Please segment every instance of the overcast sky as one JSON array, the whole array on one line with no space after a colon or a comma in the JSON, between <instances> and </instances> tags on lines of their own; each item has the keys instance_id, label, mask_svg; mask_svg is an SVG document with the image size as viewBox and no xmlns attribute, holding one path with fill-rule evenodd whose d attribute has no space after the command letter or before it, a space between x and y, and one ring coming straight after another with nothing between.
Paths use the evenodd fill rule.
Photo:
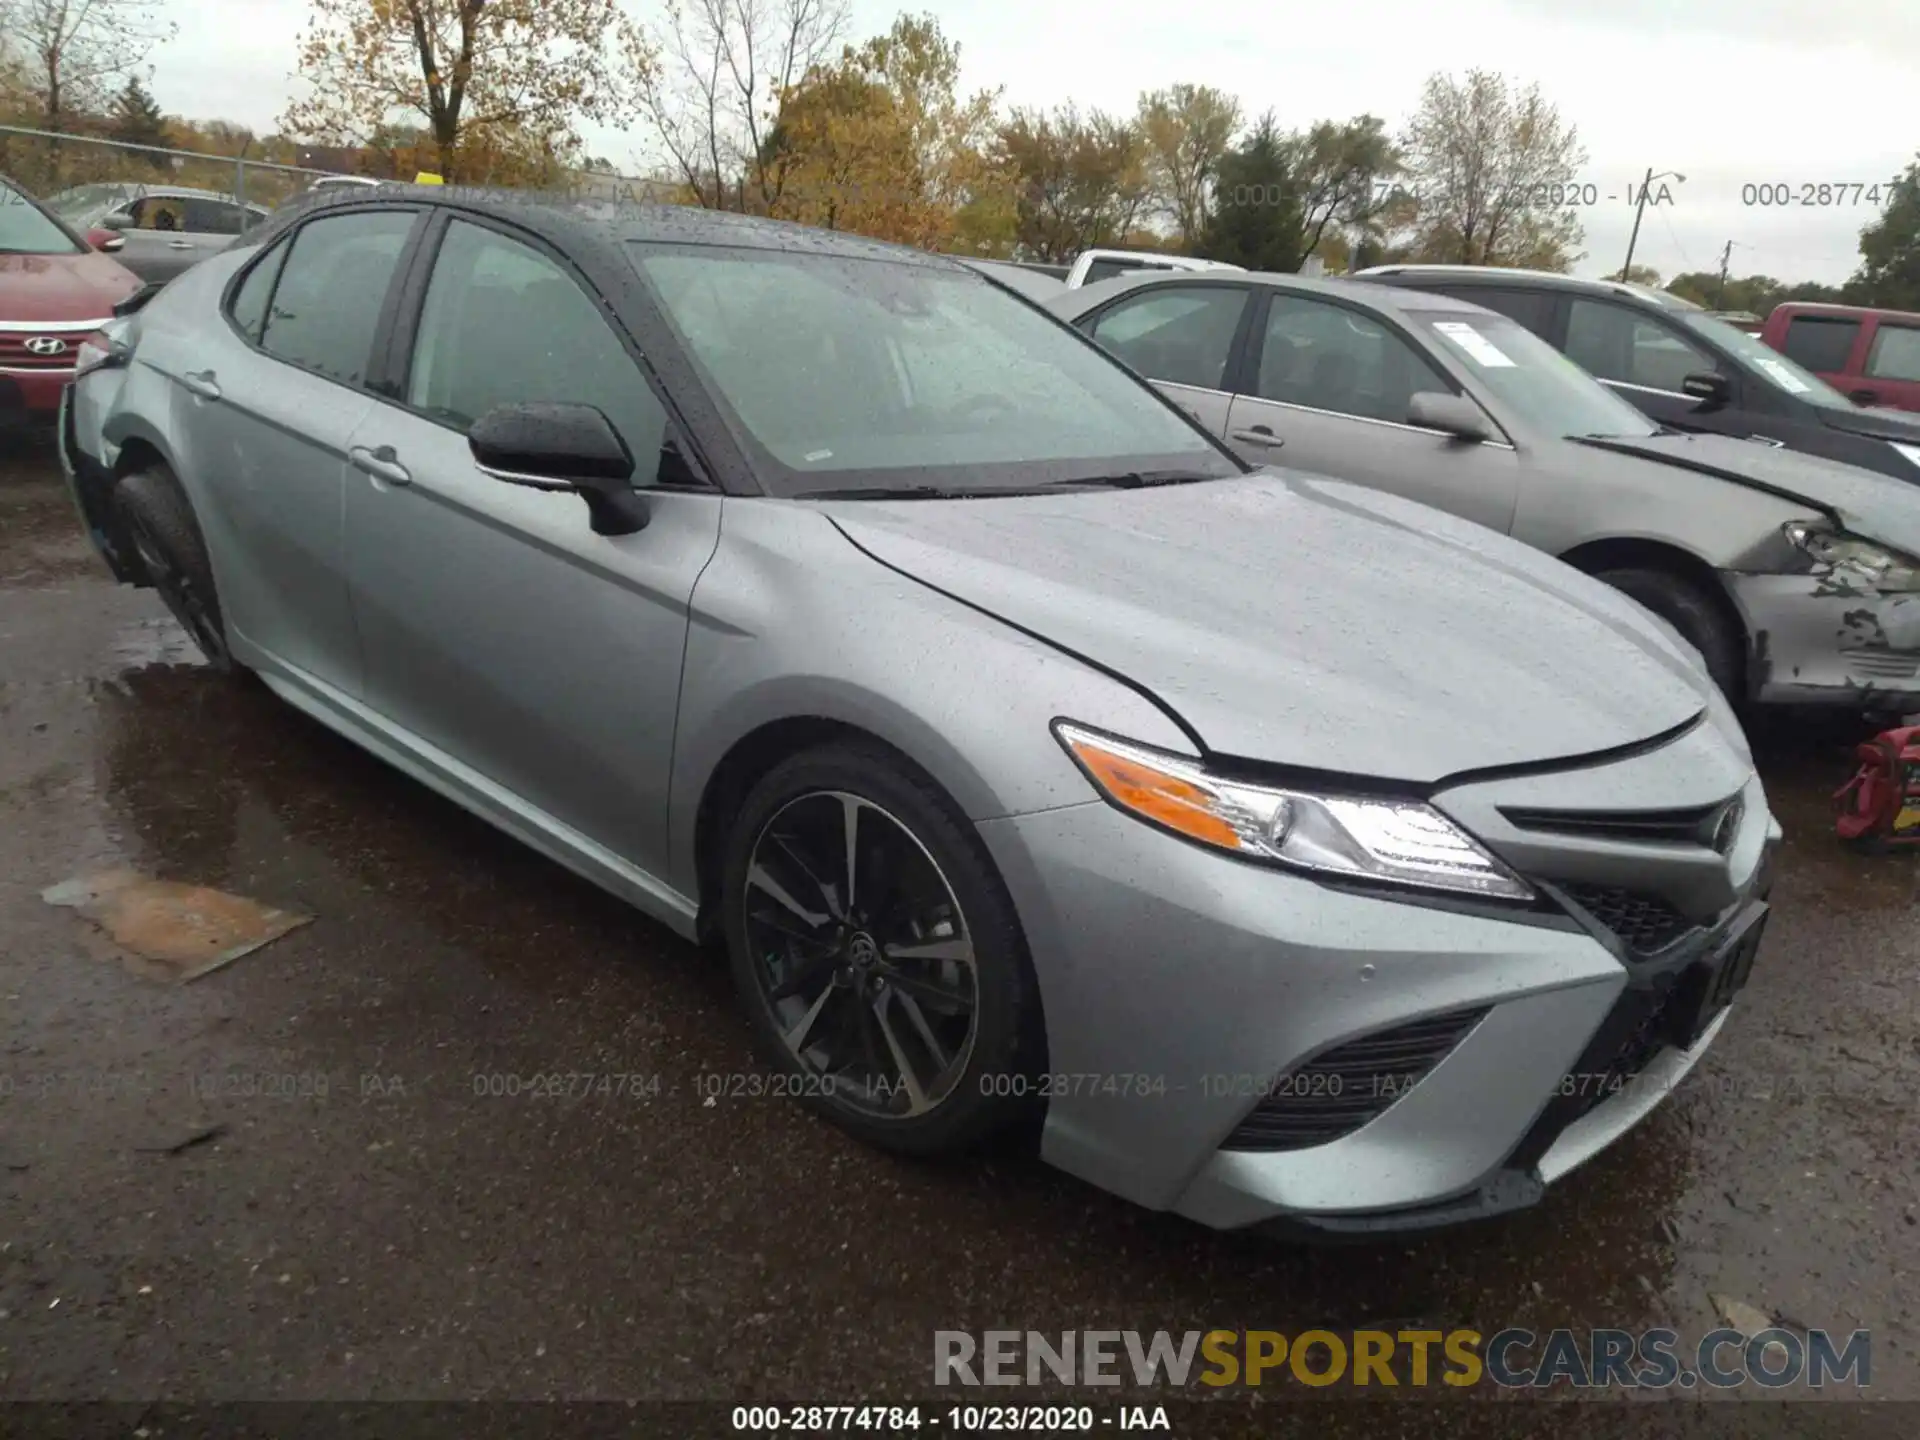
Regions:
<instances>
[{"instance_id":1,"label":"overcast sky","mask_svg":"<svg viewBox=\"0 0 1920 1440\"><path fill-rule=\"evenodd\" d=\"M910 0L906 8L930 10L960 45L969 88L1003 87L1008 104L1051 105L1066 100L1126 113L1141 90L1189 80L1234 93L1251 116L1270 108L1286 128L1371 111L1399 127L1428 73L1482 67L1540 85L1578 132L1591 158L1579 180L1594 185L1598 203L1582 210L1586 274L1619 268L1631 229L1631 187L1649 166L1688 177L1669 184L1673 202L1647 208L1635 257L1666 275L1717 268L1722 245L1733 240L1732 273L1839 282L1856 267L1858 230L1874 216L1866 197L1820 208L1743 204L1743 186L1812 184L1888 185L1920 145L1920 0L1417 0L1368 0L1294 7L1293 14L1240 0L1074 3L1070 0ZM199 119L227 118L267 132L293 92L291 73L306 0L175 0L181 36L155 55L155 93L166 110ZM638 171L651 159L645 134L589 136L593 149ZM903 6L879 0L853 0L856 36L884 30ZM659 0L627 0L643 21L659 17Z\"/></svg>"}]
</instances>

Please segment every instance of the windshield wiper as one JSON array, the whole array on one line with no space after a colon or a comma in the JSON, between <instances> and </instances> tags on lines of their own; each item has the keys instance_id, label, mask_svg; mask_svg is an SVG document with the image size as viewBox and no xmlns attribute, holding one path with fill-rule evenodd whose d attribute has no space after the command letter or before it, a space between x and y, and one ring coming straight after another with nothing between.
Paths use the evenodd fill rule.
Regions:
<instances>
[{"instance_id":1,"label":"windshield wiper","mask_svg":"<svg viewBox=\"0 0 1920 1440\"><path fill-rule=\"evenodd\" d=\"M1189 470L1162 470L1158 471L1138 471L1049 482L1050 488L1098 488L1133 489L1201 482L1222 478L1208 473Z\"/></svg>"},{"instance_id":2,"label":"windshield wiper","mask_svg":"<svg viewBox=\"0 0 1920 1440\"><path fill-rule=\"evenodd\" d=\"M804 492L796 498L811 500L905 500L975 498L982 495L1016 493L1008 491L964 491L929 485L891 487L849 487Z\"/></svg>"}]
</instances>

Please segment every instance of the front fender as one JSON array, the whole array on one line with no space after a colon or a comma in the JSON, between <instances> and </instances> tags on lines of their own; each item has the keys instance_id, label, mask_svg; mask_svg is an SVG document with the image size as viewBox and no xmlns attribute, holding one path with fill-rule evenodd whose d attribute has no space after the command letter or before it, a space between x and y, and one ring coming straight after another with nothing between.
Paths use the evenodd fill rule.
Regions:
<instances>
[{"instance_id":1,"label":"front fender","mask_svg":"<svg viewBox=\"0 0 1920 1440\"><path fill-rule=\"evenodd\" d=\"M899 751L928 773L974 822L1091 801L1096 794L1050 732L1051 721L1064 716L1176 752L1192 753L1191 745L1170 717L1145 697L1059 650L872 561L802 502L730 498L723 515L721 544L694 594L673 760L668 837L674 887L689 896L699 894L696 832L702 799L727 755L750 735L780 721L817 718L864 731Z\"/></svg>"}]
</instances>

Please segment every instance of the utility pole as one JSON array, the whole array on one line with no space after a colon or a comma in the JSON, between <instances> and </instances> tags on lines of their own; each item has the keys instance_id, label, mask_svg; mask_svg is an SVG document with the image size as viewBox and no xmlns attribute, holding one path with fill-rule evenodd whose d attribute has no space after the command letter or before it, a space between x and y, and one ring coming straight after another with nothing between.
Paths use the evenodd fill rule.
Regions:
<instances>
[{"instance_id":1,"label":"utility pole","mask_svg":"<svg viewBox=\"0 0 1920 1440\"><path fill-rule=\"evenodd\" d=\"M1723 249L1720 267L1714 309L1719 310L1724 309L1724 293L1727 285L1731 251L1737 243L1729 240Z\"/></svg>"},{"instance_id":2,"label":"utility pole","mask_svg":"<svg viewBox=\"0 0 1920 1440\"><path fill-rule=\"evenodd\" d=\"M1657 179L1673 178L1680 183L1685 183L1685 176L1674 172L1663 172L1657 176L1650 166L1636 196L1635 216L1626 256L1619 278L1625 284L1631 266L1642 218L1652 183Z\"/></svg>"}]
</instances>

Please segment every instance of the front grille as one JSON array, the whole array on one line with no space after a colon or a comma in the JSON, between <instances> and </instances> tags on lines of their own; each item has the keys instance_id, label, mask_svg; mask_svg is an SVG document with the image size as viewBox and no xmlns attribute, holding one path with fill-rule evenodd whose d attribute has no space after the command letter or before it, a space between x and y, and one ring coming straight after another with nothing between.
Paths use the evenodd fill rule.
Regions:
<instances>
[{"instance_id":1,"label":"front grille","mask_svg":"<svg viewBox=\"0 0 1920 1440\"><path fill-rule=\"evenodd\" d=\"M1628 951L1640 956L1658 952L1696 929L1696 925L1659 895L1617 887L1575 882L1555 882L1559 888L1617 937Z\"/></svg>"},{"instance_id":2,"label":"front grille","mask_svg":"<svg viewBox=\"0 0 1920 1440\"><path fill-rule=\"evenodd\" d=\"M33 370L62 371L74 368L81 335L68 333L36 335L32 333L9 332L0 334L0 368L15 370ZM60 341L66 348L56 355L40 355L27 347L30 340Z\"/></svg>"},{"instance_id":3,"label":"front grille","mask_svg":"<svg viewBox=\"0 0 1920 1440\"><path fill-rule=\"evenodd\" d=\"M1356 1130L1385 1111L1448 1055L1489 1010L1485 1007L1432 1017L1369 1035L1328 1051L1270 1083L1269 1092L1224 1141L1222 1149L1267 1152L1287 1151L1323 1144Z\"/></svg>"},{"instance_id":4,"label":"front grille","mask_svg":"<svg viewBox=\"0 0 1920 1440\"><path fill-rule=\"evenodd\" d=\"M1712 824L1730 802L1725 800L1704 806L1663 810L1599 812L1591 811L1557 811L1516 807L1502 807L1501 813L1518 828L1619 841L1698 844L1712 833Z\"/></svg>"}]
</instances>

